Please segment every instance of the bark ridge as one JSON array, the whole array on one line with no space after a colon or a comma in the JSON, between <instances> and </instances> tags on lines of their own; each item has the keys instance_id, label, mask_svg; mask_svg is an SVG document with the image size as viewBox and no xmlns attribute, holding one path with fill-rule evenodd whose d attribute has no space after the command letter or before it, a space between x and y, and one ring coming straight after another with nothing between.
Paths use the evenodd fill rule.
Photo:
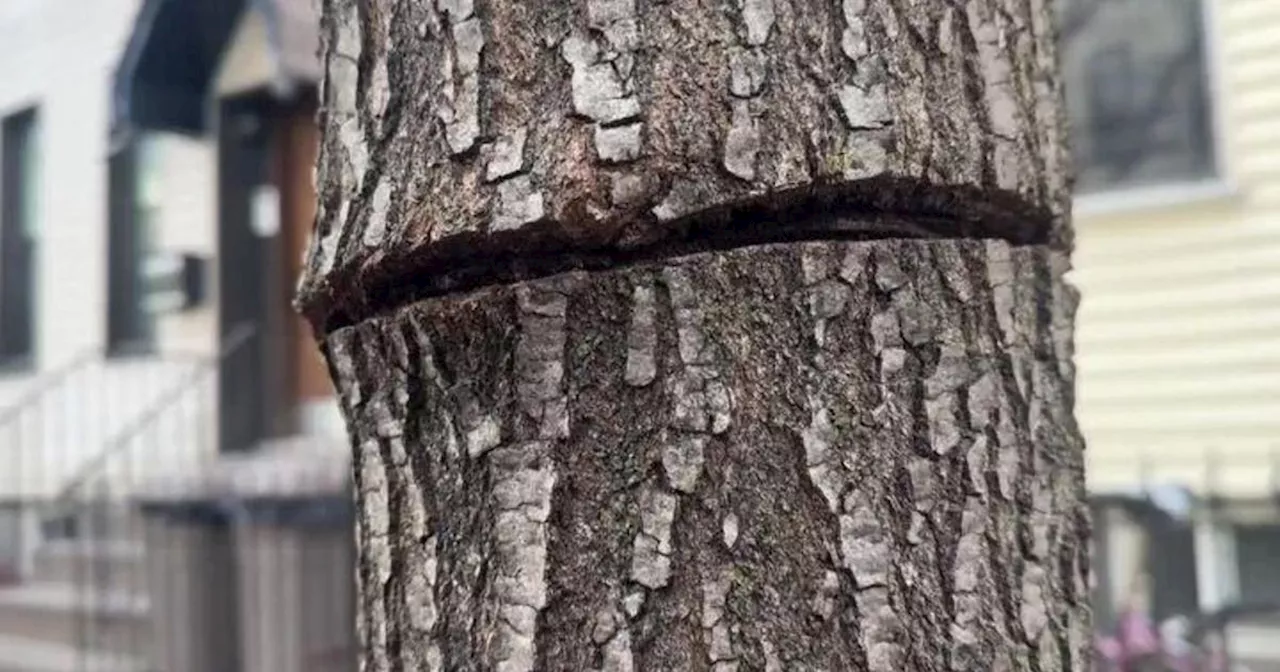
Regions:
<instances>
[{"instance_id":1,"label":"bark ridge","mask_svg":"<svg viewBox=\"0 0 1280 672\"><path fill-rule=\"evenodd\" d=\"M364 670L766 670L1088 670L1087 512L1083 504L1082 444L1073 416L1072 320L1077 296L1063 281L1063 253L988 240L781 243L661 260L607 272L579 272L425 300L327 335L326 348L356 450Z\"/></svg>"}]
</instances>

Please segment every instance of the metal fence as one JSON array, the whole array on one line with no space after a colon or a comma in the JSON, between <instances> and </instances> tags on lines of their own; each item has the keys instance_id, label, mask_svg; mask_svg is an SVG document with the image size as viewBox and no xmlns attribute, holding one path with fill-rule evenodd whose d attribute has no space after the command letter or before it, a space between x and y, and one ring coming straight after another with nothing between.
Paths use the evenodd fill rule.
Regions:
<instances>
[{"instance_id":1,"label":"metal fence","mask_svg":"<svg viewBox=\"0 0 1280 672\"><path fill-rule=\"evenodd\" d=\"M78 672L322 672L355 669L353 528L345 445L318 454L311 437L265 442L256 450L234 455L218 453L219 371L225 359L256 338L252 328L230 337L224 351L213 357L139 355L109 358L89 351L24 390L0 393L0 670L74 670ZM1142 496L1123 498L1155 549L1144 570L1152 577L1152 616L1195 615L1196 594L1191 529L1183 522L1167 519ZM1122 615L1108 611L1115 596L1101 594L1096 615L1105 635ZM1216 466L1201 477L1210 492L1224 475ZM1140 470L1143 494L1164 482ZM1278 482L1279 459L1274 473L1259 476ZM1103 547L1097 571L1107 572Z\"/></svg>"},{"instance_id":2,"label":"metal fence","mask_svg":"<svg viewBox=\"0 0 1280 672\"><path fill-rule=\"evenodd\" d=\"M108 383L86 388L95 368L122 367L119 361L106 364L90 358L40 385L41 393L22 399L0 418L0 472L15 473L4 516L0 516L0 556L5 577L0 586L0 670L45 670L167 672L319 672L355 669L353 528L345 453L339 445L322 460L307 439L267 442L258 450L233 456L218 455L216 411L219 361L253 337L248 331L212 358L147 358L158 372L126 393ZM104 423L105 432L66 429L86 420ZM50 441L51 432L80 438Z\"/></svg>"}]
</instances>

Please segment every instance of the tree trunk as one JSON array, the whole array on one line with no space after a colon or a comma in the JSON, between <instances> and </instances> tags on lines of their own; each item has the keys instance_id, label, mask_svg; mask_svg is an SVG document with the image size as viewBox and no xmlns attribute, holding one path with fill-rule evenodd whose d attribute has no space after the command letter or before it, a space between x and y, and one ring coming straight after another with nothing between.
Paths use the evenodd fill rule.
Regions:
<instances>
[{"instance_id":1,"label":"tree trunk","mask_svg":"<svg viewBox=\"0 0 1280 672\"><path fill-rule=\"evenodd\" d=\"M355 448L363 669L380 670L1085 670L1091 646L1081 440L1073 418L1072 330L1076 295L1064 282L1071 239L1052 37L1045 0L582 0L325 0L320 216L298 302L322 337Z\"/></svg>"}]
</instances>

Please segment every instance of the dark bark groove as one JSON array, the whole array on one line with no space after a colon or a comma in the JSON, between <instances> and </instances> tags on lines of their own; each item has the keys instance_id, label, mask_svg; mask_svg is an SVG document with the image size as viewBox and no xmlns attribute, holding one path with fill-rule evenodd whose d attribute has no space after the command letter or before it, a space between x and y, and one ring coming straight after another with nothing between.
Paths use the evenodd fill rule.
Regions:
<instances>
[{"instance_id":1,"label":"dark bark groove","mask_svg":"<svg viewBox=\"0 0 1280 672\"><path fill-rule=\"evenodd\" d=\"M995 238L1017 245L1044 245L1051 220L1046 214L1030 212L1021 217L1009 217L1016 207L1007 203L1008 213L997 207L981 207L974 195L963 196L956 190L872 179L854 185L803 190L702 211L675 224L666 237L650 244L622 249L605 245L565 246L552 231L525 231L518 241L501 236L458 238L448 245L434 245L415 258L413 264L354 283L335 297L335 308L317 328L323 334L427 298L489 286L531 280L577 270L605 270L702 252L727 250L761 244L831 240L857 241L890 238Z\"/></svg>"},{"instance_id":2,"label":"dark bark groove","mask_svg":"<svg viewBox=\"0 0 1280 672\"><path fill-rule=\"evenodd\" d=\"M640 262L620 270L572 273L422 300L327 335L326 347L356 450L362 602L359 622L367 670L715 671L1086 670L1089 647L1082 443L1072 416L1071 329L1076 296L1064 282L1065 256L1044 246L1015 247L998 240L895 240L774 244Z\"/></svg>"},{"instance_id":3,"label":"dark bark groove","mask_svg":"<svg viewBox=\"0 0 1280 672\"><path fill-rule=\"evenodd\" d=\"M831 200L841 201L839 212L869 221L878 212L905 219L932 218L941 237L982 236L1069 248L1068 176L1047 0L381 0L324 0L323 41L326 73L322 96L318 223L299 294L299 306L325 332L397 305L385 296L404 286L423 287L421 295L457 290L445 276L473 263L591 250L607 256L681 241L692 224L746 204L780 206L762 218L783 228L803 223L798 212L822 212ZM747 243L779 242L807 237L782 230Z\"/></svg>"}]
</instances>

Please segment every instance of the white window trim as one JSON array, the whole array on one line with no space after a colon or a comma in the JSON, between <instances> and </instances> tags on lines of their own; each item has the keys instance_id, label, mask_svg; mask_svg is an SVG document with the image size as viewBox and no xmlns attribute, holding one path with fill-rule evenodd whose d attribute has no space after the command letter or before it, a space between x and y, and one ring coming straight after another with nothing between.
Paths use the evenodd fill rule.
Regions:
<instances>
[{"instance_id":1,"label":"white window trim","mask_svg":"<svg viewBox=\"0 0 1280 672\"><path fill-rule=\"evenodd\" d=\"M1232 200L1241 193L1230 174L1226 148L1227 128L1222 102L1225 98L1225 84L1223 54L1218 37L1218 0L1199 0L1201 4L1205 92L1211 120L1209 130L1214 174L1206 178L1144 186L1123 187L1075 196L1073 200L1073 214L1079 216L1091 216L1127 213L1224 200Z\"/></svg>"},{"instance_id":2,"label":"white window trim","mask_svg":"<svg viewBox=\"0 0 1280 672\"><path fill-rule=\"evenodd\" d=\"M1239 571L1236 555L1235 525L1210 514L1200 517L1195 523L1194 539L1196 559L1197 591L1201 610L1207 611L1219 608L1239 598Z\"/></svg>"},{"instance_id":3,"label":"white window trim","mask_svg":"<svg viewBox=\"0 0 1280 672\"><path fill-rule=\"evenodd\" d=\"M1126 188L1076 196L1073 201L1073 215L1086 217L1163 209L1209 202L1233 200L1241 194L1235 184L1217 178L1190 182L1177 182L1150 186Z\"/></svg>"},{"instance_id":4,"label":"white window trim","mask_svg":"<svg viewBox=\"0 0 1280 672\"><path fill-rule=\"evenodd\" d=\"M1234 187L1234 180L1228 168L1229 164L1226 150L1228 133L1228 127L1223 102L1226 98L1226 79L1223 75L1225 67L1219 36L1218 4L1219 0L1202 0L1201 12L1203 16L1205 76L1206 80L1205 88L1209 101L1211 120L1210 129L1216 181Z\"/></svg>"}]
</instances>

